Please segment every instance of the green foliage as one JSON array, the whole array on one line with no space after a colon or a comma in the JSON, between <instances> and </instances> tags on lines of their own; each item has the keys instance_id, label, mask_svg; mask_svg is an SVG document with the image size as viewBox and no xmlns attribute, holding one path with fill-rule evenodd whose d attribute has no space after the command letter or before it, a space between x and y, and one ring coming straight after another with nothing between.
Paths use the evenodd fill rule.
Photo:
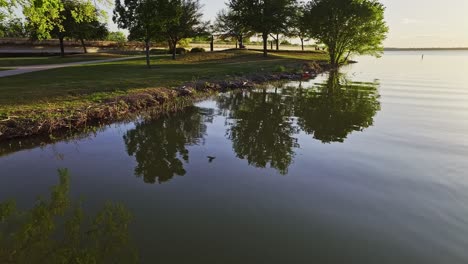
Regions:
<instances>
[{"instance_id":1,"label":"green foliage","mask_svg":"<svg viewBox=\"0 0 468 264\"><path fill-rule=\"evenodd\" d=\"M123 206L107 204L101 212L93 219L88 219L79 204L73 204L69 198L70 186L70 178L67 170L59 170L60 180L59 184L53 187L49 199L39 198L32 209L22 212L17 210L14 201L8 201L0 204L0 263L26 263L30 264L41 263L137 263L136 251L131 245L129 238L129 225L131 221L131 215Z\"/></svg>"},{"instance_id":2,"label":"green foliage","mask_svg":"<svg viewBox=\"0 0 468 264\"><path fill-rule=\"evenodd\" d=\"M177 13L172 6L173 6L172 1L166 0L149 0L145 1L135 0L126 0L122 2L121 0L115 0L115 4L113 20L120 28L129 30L128 40L135 40L144 41L146 45L146 59L147 67L151 68L150 59L150 44L152 40L155 41L161 40L164 31L167 25L174 23L177 17Z\"/></svg>"},{"instance_id":3,"label":"green foliage","mask_svg":"<svg viewBox=\"0 0 468 264\"><path fill-rule=\"evenodd\" d=\"M180 47L187 48L189 47L191 42L192 42L192 39L190 38L185 38L181 40L180 40L178 44Z\"/></svg>"},{"instance_id":4,"label":"green foliage","mask_svg":"<svg viewBox=\"0 0 468 264\"><path fill-rule=\"evenodd\" d=\"M191 38L202 34L206 34L207 24L202 22L202 18L201 5L199 0L173 0L170 5L171 13L175 14L175 20L167 24L164 30L164 33L168 40L171 51L175 51L178 44L184 39ZM173 59L176 60L176 53L173 53Z\"/></svg>"},{"instance_id":5,"label":"green foliage","mask_svg":"<svg viewBox=\"0 0 468 264\"><path fill-rule=\"evenodd\" d=\"M64 18L62 12L64 9L64 3L60 0L44 0L40 1L36 0L26 0L22 3L23 5L23 13L27 20L29 27L34 29L35 37L39 39L46 39L51 38L51 33L54 28L58 28L59 32L64 30L62 23Z\"/></svg>"},{"instance_id":6,"label":"green foliage","mask_svg":"<svg viewBox=\"0 0 468 264\"><path fill-rule=\"evenodd\" d=\"M107 33L107 26L100 22L100 18L105 17L105 13L99 10L95 5L107 0L98 0L93 2L90 0L22 0L21 4L23 8L23 13L27 22L27 27L30 31L31 37L39 39L47 39L52 37L56 37L60 39L60 46L63 57L64 53L63 39L67 37L81 40L85 52L86 54L86 48L84 44L84 39L103 39Z\"/></svg>"},{"instance_id":7,"label":"green foliage","mask_svg":"<svg viewBox=\"0 0 468 264\"><path fill-rule=\"evenodd\" d=\"M113 13L113 20L120 28L129 30L129 40L138 40L148 42L152 40L159 40L160 35L166 24L171 22L175 19L172 18L175 14L171 12L169 0L149 0L145 1L135 0L129 0L123 1L119 0L115 0L115 7Z\"/></svg>"},{"instance_id":8,"label":"green foliage","mask_svg":"<svg viewBox=\"0 0 468 264\"><path fill-rule=\"evenodd\" d=\"M108 41L112 41L116 42L123 43L127 41L127 38L124 33L120 31L115 31L117 32L109 32L107 36L106 35L106 40Z\"/></svg>"},{"instance_id":9,"label":"green foliage","mask_svg":"<svg viewBox=\"0 0 468 264\"><path fill-rule=\"evenodd\" d=\"M29 33L25 25L20 18L13 18L6 21L2 24L0 24L0 29L3 33L3 37L18 38L25 38L29 36Z\"/></svg>"},{"instance_id":10,"label":"green foliage","mask_svg":"<svg viewBox=\"0 0 468 264\"><path fill-rule=\"evenodd\" d=\"M232 39L239 42L240 45L242 46L244 42L244 38L247 38L253 35L254 33L249 27L245 20L242 16L240 12L237 12L231 9L222 10L218 13L214 27L215 32L217 32L223 40Z\"/></svg>"},{"instance_id":11,"label":"green foliage","mask_svg":"<svg viewBox=\"0 0 468 264\"><path fill-rule=\"evenodd\" d=\"M304 50L304 41L306 38L310 38L309 31L308 33L309 27L309 26L306 15L306 6L302 3L300 3L297 7L294 12L290 23L288 26L288 30L285 35L289 37L296 37L300 39L301 41L302 50Z\"/></svg>"},{"instance_id":12,"label":"green foliage","mask_svg":"<svg viewBox=\"0 0 468 264\"><path fill-rule=\"evenodd\" d=\"M0 0L0 25L2 24L7 16L7 12L9 7L10 7L10 3L5 0ZM2 34L2 31L0 27L0 34Z\"/></svg>"},{"instance_id":13,"label":"green foliage","mask_svg":"<svg viewBox=\"0 0 468 264\"><path fill-rule=\"evenodd\" d=\"M193 42L209 42L211 38L209 36L199 35L201 36L196 36L193 38Z\"/></svg>"},{"instance_id":14,"label":"green foliage","mask_svg":"<svg viewBox=\"0 0 468 264\"><path fill-rule=\"evenodd\" d=\"M190 52L193 53L201 53L206 52L204 48L194 47L196 48L192 48Z\"/></svg>"},{"instance_id":15,"label":"green foliage","mask_svg":"<svg viewBox=\"0 0 468 264\"><path fill-rule=\"evenodd\" d=\"M230 0L228 4L230 8L246 21L245 22L249 29L262 34L264 49L264 56L267 56L267 46L268 36L271 34L279 34L286 31L294 13L297 4L296 0Z\"/></svg>"},{"instance_id":16,"label":"green foliage","mask_svg":"<svg viewBox=\"0 0 468 264\"><path fill-rule=\"evenodd\" d=\"M330 56L330 60L333 65L337 66L347 61L348 57L352 54L366 54L379 56L383 50L383 42L388 31L384 18L385 7L376 0L315 0L309 3L307 14L307 20L309 27L309 32L311 36L327 46Z\"/></svg>"}]
</instances>

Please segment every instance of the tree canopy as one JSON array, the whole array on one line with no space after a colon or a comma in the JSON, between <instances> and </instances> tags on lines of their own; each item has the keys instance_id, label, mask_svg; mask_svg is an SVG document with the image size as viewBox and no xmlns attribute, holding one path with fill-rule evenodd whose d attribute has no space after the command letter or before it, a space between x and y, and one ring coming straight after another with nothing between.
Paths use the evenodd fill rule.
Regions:
<instances>
[{"instance_id":1,"label":"tree canopy","mask_svg":"<svg viewBox=\"0 0 468 264\"><path fill-rule=\"evenodd\" d=\"M304 42L307 38L311 38L308 30L309 28L306 17L306 7L303 3L299 3L301 4L298 4L295 10L293 15L292 15L290 23L288 24L288 28L285 33L286 36L291 37L296 37L300 39L301 43L301 48L304 52Z\"/></svg>"},{"instance_id":2,"label":"tree canopy","mask_svg":"<svg viewBox=\"0 0 468 264\"><path fill-rule=\"evenodd\" d=\"M254 32L249 29L248 25L240 13L228 8L229 9L224 9L220 11L217 15L216 20L214 24L214 30L220 34L221 39L233 39L238 42L241 48L243 47L244 38L252 36Z\"/></svg>"},{"instance_id":3,"label":"tree canopy","mask_svg":"<svg viewBox=\"0 0 468 264\"><path fill-rule=\"evenodd\" d=\"M39 39L48 39L52 37L57 37L60 41L61 54L64 56L64 48L63 39L66 37L80 39L84 47L84 39L92 37L94 38L107 32L106 25L99 22L104 13L96 8L98 3L106 2L107 0L92 1L90 0L24 0L20 1L27 24L27 28L31 30L30 36Z\"/></svg>"},{"instance_id":4,"label":"tree canopy","mask_svg":"<svg viewBox=\"0 0 468 264\"><path fill-rule=\"evenodd\" d=\"M345 62L351 54L357 54L361 55L366 54L379 56L383 50L383 41L385 40L388 29L384 20L384 15L385 7L376 0L314 0L309 3L307 13L307 21L309 25L309 33L313 38L326 45L329 51L331 64L337 66Z\"/></svg>"},{"instance_id":5,"label":"tree canopy","mask_svg":"<svg viewBox=\"0 0 468 264\"><path fill-rule=\"evenodd\" d=\"M164 28L167 24L175 19L175 14L171 12L170 4L173 1L167 0L115 0L115 4L113 20L120 28L127 29L129 32L129 40L137 40L145 42L146 52L146 59L148 68L151 67L149 54L151 41L161 38L161 34Z\"/></svg>"},{"instance_id":6,"label":"tree canopy","mask_svg":"<svg viewBox=\"0 0 468 264\"><path fill-rule=\"evenodd\" d=\"M104 38L108 31L106 25L100 22L99 21L99 12L92 2L84 0L79 1L73 0L62 0L63 9L60 13L61 17L60 22L53 27L55 28L51 31L52 37L57 37L60 41L61 54L64 56L64 46L63 41L64 37L77 39L81 41L85 54L87 51L84 41L86 39L100 39Z\"/></svg>"},{"instance_id":7,"label":"tree canopy","mask_svg":"<svg viewBox=\"0 0 468 264\"><path fill-rule=\"evenodd\" d=\"M176 59L176 50L177 46L182 39L194 37L201 34L206 34L207 24L202 21L202 17L201 6L199 0L173 0L171 4L171 13L175 15L174 20L165 23L168 23L164 28L164 33L168 40L170 49L172 53L174 59Z\"/></svg>"},{"instance_id":8,"label":"tree canopy","mask_svg":"<svg viewBox=\"0 0 468 264\"><path fill-rule=\"evenodd\" d=\"M12 6L13 2L5 0L0 0L0 23L2 23L5 19L6 18L10 7Z\"/></svg>"},{"instance_id":9,"label":"tree canopy","mask_svg":"<svg viewBox=\"0 0 468 264\"><path fill-rule=\"evenodd\" d=\"M252 30L261 34L263 39L263 48L264 56L267 56L268 52L268 47L267 47L269 35L273 33L281 33L286 29L294 13L294 10L297 5L296 0L230 0L228 3L229 8L243 17L247 26Z\"/></svg>"}]
</instances>

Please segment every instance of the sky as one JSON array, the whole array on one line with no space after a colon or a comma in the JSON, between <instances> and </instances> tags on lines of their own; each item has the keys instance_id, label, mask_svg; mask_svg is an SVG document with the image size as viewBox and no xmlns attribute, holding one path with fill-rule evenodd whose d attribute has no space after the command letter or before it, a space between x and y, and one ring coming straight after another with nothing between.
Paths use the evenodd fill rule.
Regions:
<instances>
[{"instance_id":1,"label":"sky","mask_svg":"<svg viewBox=\"0 0 468 264\"><path fill-rule=\"evenodd\" d=\"M387 39L384 44L385 47L414 48L431 47L468 47L468 0L380 0L386 7L385 17L390 29ZM206 20L214 20L218 11L225 7L225 0L200 0L203 5L203 13ZM110 21L111 28L115 30L116 26Z\"/></svg>"},{"instance_id":2,"label":"sky","mask_svg":"<svg viewBox=\"0 0 468 264\"><path fill-rule=\"evenodd\" d=\"M420 47L468 47L468 0L380 0L386 7L385 17L390 29L387 39L384 44L385 47L399 47L403 48ZM218 11L225 7L225 0L200 0L204 5L204 14L206 19L213 19Z\"/></svg>"}]
</instances>

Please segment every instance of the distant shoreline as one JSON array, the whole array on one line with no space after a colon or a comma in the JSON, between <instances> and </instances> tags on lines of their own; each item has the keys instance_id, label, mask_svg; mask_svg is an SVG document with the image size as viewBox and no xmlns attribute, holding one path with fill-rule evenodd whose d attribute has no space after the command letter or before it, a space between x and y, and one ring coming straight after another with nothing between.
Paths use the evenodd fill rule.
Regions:
<instances>
[{"instance_id":1,"label":"distant shoreline","mask_svg":"<svg viewBox=\"0 0 468 264\"><path fill-rule=\"evenodd\" d=\"M468 47L461 47L457 48L384 48L384 51L446 51L444 50L451 51L468 51Z\"/></svg>"}]
</instances>

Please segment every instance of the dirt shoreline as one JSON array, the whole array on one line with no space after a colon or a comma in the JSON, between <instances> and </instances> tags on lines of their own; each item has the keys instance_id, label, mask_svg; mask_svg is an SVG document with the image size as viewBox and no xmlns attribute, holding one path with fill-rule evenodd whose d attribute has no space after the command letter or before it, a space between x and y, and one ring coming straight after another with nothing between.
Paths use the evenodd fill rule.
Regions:
<instances>
[{"instance_id":1,"label":"dirt shoreline","mask_svg":"<svg viewBox=\"0 0 468 264\"><path fill-rule=\"evenodd\" d=\"M15 139L25 138L35 136L46 136L53 138L64 133L75 133L87 130L91 127L97 127L123 121L134 119L142 115L152 115L179 110L199 99L220 92L238 89L252 89L259 85L274 81L298 80L311 79L322 73L333 69L329 64L322 62L309 62L292 71L276 73L266 73L256 74L219 81L199 81L186 83L176 88L156 88L146 89L109 99L100 103L95 103L88 106L75 109L55 109L39 113L30 111L11 113L9 117L0 121L0 142Z\"/></svg>"}]
</instances>

